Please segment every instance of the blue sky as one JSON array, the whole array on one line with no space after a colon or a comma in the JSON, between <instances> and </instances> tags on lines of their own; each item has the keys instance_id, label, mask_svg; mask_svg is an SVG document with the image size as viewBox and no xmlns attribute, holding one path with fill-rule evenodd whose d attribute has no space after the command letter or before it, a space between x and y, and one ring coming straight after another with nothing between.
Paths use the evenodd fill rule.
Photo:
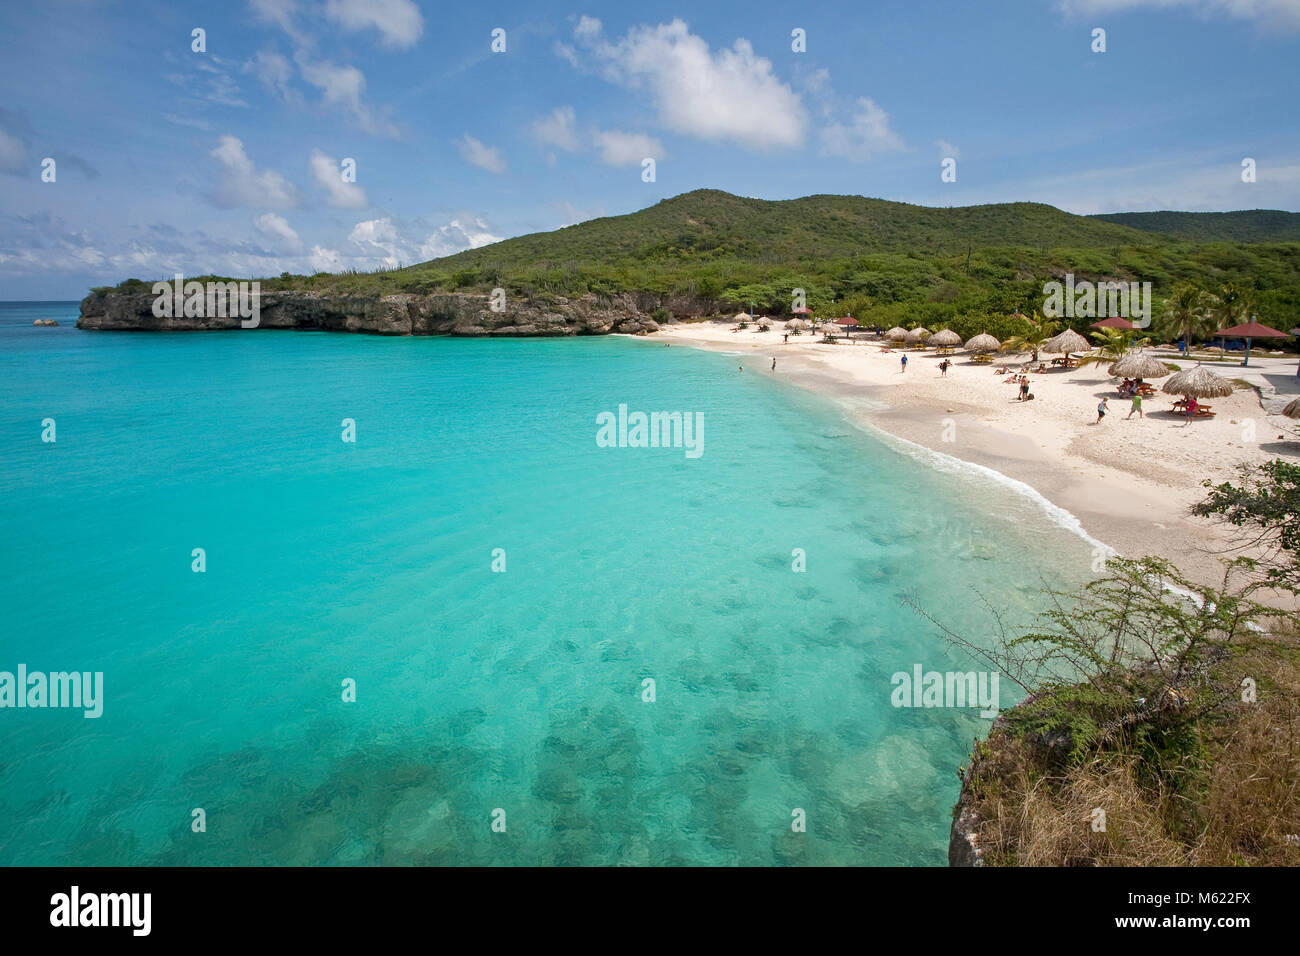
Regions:
<instances>
[{"instance_id":1,"label":"blue sky","mask_svg":"<svg viewBox=\"0 0 1300 956\"><path fill-rule=\"evenodd\" d=\"M1156 209L1300 208L1299 0L1015 0L830 4L503 3L439 4L402 0L231 0L222 4L48 1L0 10L0 299L80 298L90 285L207 272L246 276L405 265L499 239L635 210L701 186L772 200L819 193L859 194L933 206L1033 199L1079 213ZM939 178L944 157L956 159L956 182ZM1256 182L1242 183L1241 162L1256 160ZM1092 52L1094 28L1105 29L1106 52ZM344 158L356 160L355 184L339 173ZM195 27L206 30L206 52L192 51ZM505 30L505 53L490 49L496 28ZM55 181L41 181L45 158L55 159ZM791 49L796 27L806 34L806 53ZM641 178L646 157L655 159L655 182Z\"/></svg>"}]
</instances>

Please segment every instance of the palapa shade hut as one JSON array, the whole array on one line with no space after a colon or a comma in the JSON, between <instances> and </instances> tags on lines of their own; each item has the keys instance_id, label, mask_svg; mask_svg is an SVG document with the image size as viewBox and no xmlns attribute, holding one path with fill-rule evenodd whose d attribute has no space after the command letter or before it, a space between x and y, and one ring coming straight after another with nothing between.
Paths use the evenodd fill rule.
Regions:
<instances>
[{"instance_id":1,"label":"palapa shade hut","mask_svg":"<svg viewBox=\"0 0 1300 956\"><path fill-rule=\"evenodd\" d=\"M1233 384L1202 365L1176 373L1169 378L1162 387L1162 392L1198 398L1223 397L1231 395L1234 390Z\"/></svg>"},{"instance_id":2,"label":"palapa shade hut","mask_svg":"<svg viewBox=\"0 0 1300 956\"><path fill-rule=\"evenodd\" d=\"M1283 409L1282 414L1289 418L1296 419L1300 419L1300 399L1294 399Z\"/></svg>"},{"instance_id":3,"label":"palapa shade hut","mask_svg":"<svg viewBox=\"0 0 1300 956\"><path fill-rule=\"evenodd\" d=\"M961 337L949 329L944 329L929 337L928 342L929 345L940 347L953 347L961 345Z\"/></svg>"},{"instance_id":4,"label":"palapa shade hut","mask_svg":"<svg viewBox=\"0 0 1300 956\"><path fill-rule=\"evenodd\" d=\"M1224 338L1244 338L1246 342L1244 358L1241 364L1244 367L1248 366L1252 340L1256 338L1285 338L1289 337L1288 333L1282 332L1252 320L1251 322L1214 332L1214 336Z\"/></svg>"},{"instance_id":5,"label":"palapa shade hut","mask_svg":"<svg viewBox=\"0 0 1300 956\"><path fill-rule=\"evenodd\" d=\"M987 333L981 333L968 340L965 344L965 349L971 352L978 353L990 353L998 351L1001 347L1001 343L993 336Z\"/></svg>"},{"instance_id":6,"label":"palapa shade hut","mask_svg":"<svg viewBox=\"0 0 1300 956\"><path fill-rule=\"evenodd\" d=\"M1139 379L1160 378L1170 374L1171 370L1162 362L1148 351L1139 350L1123 356L1109 367L1108 372L1112 377L1134 378Z\"/></svg>"},{"instance_id":7,"label":"palapa shade hut","mask_svg":"<svg viewBox=\"0 0 1300 956\"><path fill-rule=\"evenodd\" d=\"M931 334L925 327L921 326L906 333L904 340L910 344L924 344L926 340Z\"/></svg>"},{"instance_id":8,"label":"palapa shade hut","mask_svg":"<svg viewBox=\"0 0 1300 956\"><path fill-rule=\"evenodd\" d=\"M784 327L788 330L803 330L809 328L809 323L801 318L796 318L786 322Z\"/></svg>"},{"instance_id":9,"label":"palapa shade hut","mask_svg":"<svg viewBox=\"0 0 1300 956\"><path fill-rule=\"evenodd\" d=\"M906 329L897 326L885 332L885 337L894 341L902 341L906 340L909 333Z\"/></svg>"},{"instance_id":10,"label":"palapa shade hut","mask_svg":"<svg viewBox=\"0 0 1300 956\"><path fill-rule=\"evenodd\" d=\"M1067 359L1072 352L1085 352L1090 350L1092 346L1085 338L1075 331L1068 329L1046 341L1041 351L1053 354L1063 353Z\"/></svg>"}]
</instances>

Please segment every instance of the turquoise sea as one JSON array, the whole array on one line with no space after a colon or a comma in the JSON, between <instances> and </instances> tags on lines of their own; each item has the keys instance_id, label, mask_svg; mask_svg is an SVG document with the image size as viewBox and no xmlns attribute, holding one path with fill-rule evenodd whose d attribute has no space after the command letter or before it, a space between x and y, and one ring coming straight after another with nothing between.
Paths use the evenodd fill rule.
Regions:
<instances>
[{"instance_id":1,"label":"turquoise sea","mask_svg":"<svg viewBox=\"0 0 1300 956\"><path fill-rule=\"evenodd\" d=\"M0 671L101 671L104 715L88 720L78 710L0 709L0 864L146 865L151 864L944 864L959 764L990 723L972 709L891 707L893 672L978 669L901 600L909 594L958 631L988 634L984 599L1021 621L1040 605L1042 582L1073 583L1088 573L1091 546L1049 521L1040 505L987 478L937 469L896 444L854 428L839 407L723 355L620 338L490 341L253 331L181 334L79 332L76 303L0 304ZM704 455L690 460L681 449L598 448L596 415L619 408L703 413ZM192 572L193 549L206 550L206 572ZM43 419L55 419L56 442L42 442ZM806 573L792 571L793 549L806 551ZM343 419L355 420L356 443L342 441ZM505 549L505 573L492 571L494 549ZM343 680L356 681L356 702L343 701ZM204 810L206 832L192 831L194 809ZM60 319L60 328L32 328L42 315ZM797 809L806 814L806 833L791 830Z\"/></svg>"}]
</instances>

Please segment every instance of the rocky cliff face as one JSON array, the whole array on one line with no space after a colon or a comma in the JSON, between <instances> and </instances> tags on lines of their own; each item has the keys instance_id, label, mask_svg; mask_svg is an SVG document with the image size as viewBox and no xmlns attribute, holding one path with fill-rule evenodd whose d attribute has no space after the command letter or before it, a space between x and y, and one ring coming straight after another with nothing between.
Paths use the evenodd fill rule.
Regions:
<instances>
[{"instance_id":1,"label":"rocky cliff face","mask_svg":"<svg viewBox=\"0 0 1300 956\"><path fill-rule=\"evenodd\" d=\"M986 866L985 849L980 842L981 817L979 793L1008 766L1029 766L1044 774L1061 771L1072 749L1073 742L1068 730L1046 730L1016 735L1011 732L1008 716L1020 708L1025 708L1037 701L1041 695L1036 693L1028 696L1009 711L1003 711L994 722L985 741L975 743L970 761L963 774L959 799L954 808L948 855L949 865L953 867Z\"/></svg>"},{"instance_id":2,"label":"rocky cliff face","mask_svg":"<svg viewBox=\"0 0 1300 956\"><path fill-rule=\"evenodd\" d=\"M592 295L543 303L508 299L505 311L492 311L487 295L455 294L428 295L396 294L376 298L287 291L263 293L260 297L260 329L301 329L395 335L511 336L558 336L618 333L641 334L658 330L658 325L639 309L633 296L603 298ZM158 317L153 314L154 294L110 292L90 295L82 301L77 328L101 330L181 331L241 329L239 317L199 316Z\"/></svg>"}]
</instances>

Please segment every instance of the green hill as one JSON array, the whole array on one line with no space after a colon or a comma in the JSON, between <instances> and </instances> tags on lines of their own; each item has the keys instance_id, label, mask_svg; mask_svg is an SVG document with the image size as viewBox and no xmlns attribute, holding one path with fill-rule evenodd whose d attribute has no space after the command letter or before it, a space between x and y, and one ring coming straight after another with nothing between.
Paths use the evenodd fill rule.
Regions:
<instances>
[{"instance_id":1,"label":"green hill","mask_svg":"<svg viewBox=\"0 0 1300 956\"><path fill-rule=\"evenodd\" d=\"M1103 223L1041 204L1023 203L937 208L852 196L819 195L784 201L749 199L714 190L695 190L627 215L597 219L551 232L523 236L437 260L438 265L451 268L490 264L503 269L529 268L546 263L709 259L732 258L751 261L814 262L872 253L966 253L967 247L1014 246L1048 247L1061 245L1101 247L1150 241L1140 230Z\"/></svg>"},{"instance_id":2,"label":"green hill","mask_svg":"<svg viewBox=\"0 0 1300 956\"><path fill-rule=\"evenodd\" d=\"M1089 217L1096 220L1179 238L1198 241L1265 242L1300 242L1300 213L1272 210L1243 210L1228 212L1183 212L1169 211L1102 214Z\"/></svg>"},{"instance_id":3,"label":"green hill","mask_svg":"<svg viewBox=\"0 0 1300 956\"><path fill-rule=\"evenodd\" d=\"M986 328L997 336L1007 314L1042 309L1044 282L1072 273L1078 278L1151 282L1157 300L1179 282L1191 281L1213 291L1226 282L1236 283L1261 321L1289 329L1300 322L1300 242L1231 239L1233 229L1261 235L1270 219L1291 213L1174 214L1117 214L1122 218L1077 216L1044 204L1018 203L939 208L851 196L818 195L780 202L745 198L714 190L696 190L627 215L602 218L550 232L527 235L393 271L282 277L263 280L263 290L294 289L363 296L403 292L425 294L505 288L509 295L545 305L563 296L635 294L641 309L664 308L678 317L753 308L769 314L788 314L794 288L805 289L808 305L821 315L849 313L868 323L954 327L959 333ZM1198 231L1196 241L1133 225L1139 224Z\"/></svg>"}]
</instances>

